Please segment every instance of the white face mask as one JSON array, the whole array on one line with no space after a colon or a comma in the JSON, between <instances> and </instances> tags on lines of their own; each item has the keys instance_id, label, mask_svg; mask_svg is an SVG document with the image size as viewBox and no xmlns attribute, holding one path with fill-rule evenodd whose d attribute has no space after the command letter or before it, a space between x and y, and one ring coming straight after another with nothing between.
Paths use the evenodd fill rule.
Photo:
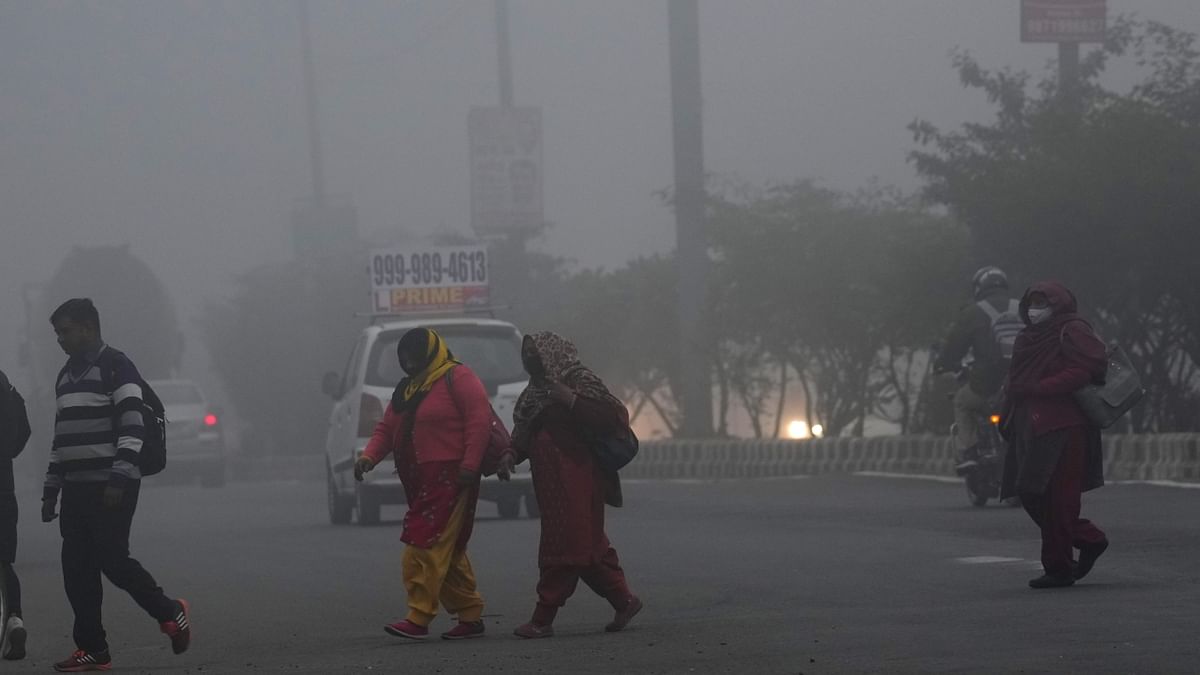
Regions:
<instances>
[{"instance_id":1,"label":"white face mask","mask_svg":"<svg viewBox=\"0 0 1200 675\"><path fill-rule=\"evenodd\" d=\"M1031 324L1036 325L1041 323L1050 318L1053 312L1051 308L1048 307L1044 308L1031 308L1027 310L1027 313Z\"/></svg>"}]
</instances>

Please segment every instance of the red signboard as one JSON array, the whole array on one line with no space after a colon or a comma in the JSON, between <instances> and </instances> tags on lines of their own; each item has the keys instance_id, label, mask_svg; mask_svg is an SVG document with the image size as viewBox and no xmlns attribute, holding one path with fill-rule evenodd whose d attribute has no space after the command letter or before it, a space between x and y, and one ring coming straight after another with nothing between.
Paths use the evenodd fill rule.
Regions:
<instances>
[{"instance_id":1,"label":"red signboard","mask_svg":"<svg viewBox=\"0 0 1200 675\"><path fill-rule=\"evenodd\" d=\"M1107 0L1022 0L1021 5L1021 42L1103 42L1107 26Z\"/></svg>"}]
</instances>

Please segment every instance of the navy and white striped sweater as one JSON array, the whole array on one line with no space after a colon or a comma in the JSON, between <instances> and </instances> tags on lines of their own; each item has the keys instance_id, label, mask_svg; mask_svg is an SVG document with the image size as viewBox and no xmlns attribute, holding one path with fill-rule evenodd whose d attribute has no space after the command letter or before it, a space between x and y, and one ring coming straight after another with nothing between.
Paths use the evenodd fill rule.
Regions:
<instances>
[{"instance_id":1,"label":"navy and white striped sweater","mask_svg":"<svg viewBox=\"0 0 1200 675\"><path fill-rule=\"evenodd\" d=\"M70 359L60 372L56 383L57 406L54 440L45 485L46 495L56 495L64 483L103 482L122 487L129 481L140 480L140 452L146 433L140 405L142 398L141 378L134 364L122 353L105 345L95 353Z\"/></svg>"}]
</instances>

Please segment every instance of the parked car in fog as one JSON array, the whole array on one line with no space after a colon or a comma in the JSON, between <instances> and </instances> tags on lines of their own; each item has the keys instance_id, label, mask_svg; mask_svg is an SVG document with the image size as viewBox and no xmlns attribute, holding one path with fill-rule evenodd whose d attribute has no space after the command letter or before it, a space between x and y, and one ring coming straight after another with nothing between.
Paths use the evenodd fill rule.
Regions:
<instances>
[{"instance_id":1,"label":"parked car in fog","mask_svg":"<svg viewBox=\"0 0 1200 675\"><path fill-rule=\"evenodd\" d=\"M164 474L175 480L198 481L206 487L222 487L226 479L226 449L220 411L211 405L200 388L191 380L158 380L148 382L163 402L167 424L167 467Z\"/></svg>"},{"instance_id":2,"label":"parked car in fog","mask_svg":"<svg viewBox=\"0 0 1200 675\"><path fill-rule=\"evenodd\" d=\"M382 417L396 385L404 376L396 355L398 341L411 328L424 327L435 329L445 339L456 358L471 367L483 383L498 415L511 428L513 408L528 379L521 361L521 334L513 324L493 319L446 318L442 319L391 321L366 327L357 341L341 374L330 372L325 375L322 388L334 401L326 444L327 499L330 521L335 524L348 524L356 511L359 525L379 522L381 504L405 504L403 486L388 461L380 469L368 474L360 484L353 479L352 468ZM520 472L506 483L491 477L482 481L480 499L496 502L499 515L504 518L519 517L522 501L530 518L539 515L528 472Z\"/></svg>"}]
</instances>

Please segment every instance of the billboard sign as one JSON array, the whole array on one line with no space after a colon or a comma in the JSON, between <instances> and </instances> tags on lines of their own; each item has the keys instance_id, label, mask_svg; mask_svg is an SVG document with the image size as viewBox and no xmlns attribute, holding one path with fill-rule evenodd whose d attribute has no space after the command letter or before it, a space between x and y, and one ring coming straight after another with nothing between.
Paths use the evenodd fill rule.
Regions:
<instances>
[{"instance_id":1,"label":"billboard sign","mask_svg":"<svg viewBox=\"0 0 1200 675\"><path fill-rule=\"evenodd\" d=\"M376 314L396 314L437 311L456 311L487 307L490 301L488 255L487 249L482 246L377 249L370 252L370 270L372 312Z\"/></svg>"},{"instance_id":2,"label":"billboard sign","mask_svg":"<svg viewBox=\"0 0 1200 675\"><path fill-rule=\"evenodd\" d=\"M503 235L537 229L544 224L543 207L542 123L540 107L476 107L471 109L468 121L470 169L471 224L476 233L485 236Z\"/></svg>"},{"instance_id":3,"label":"billboard sign","mask_svg":"<svg viewBox=\"0 0 1200 675\"><path fill-rule=\"evenodd\" d=\"M1103 42L1107 27L1107 9L1106 0L1021 0L1021 41L1030 43Z\"/></svg>"}]
</instances>

